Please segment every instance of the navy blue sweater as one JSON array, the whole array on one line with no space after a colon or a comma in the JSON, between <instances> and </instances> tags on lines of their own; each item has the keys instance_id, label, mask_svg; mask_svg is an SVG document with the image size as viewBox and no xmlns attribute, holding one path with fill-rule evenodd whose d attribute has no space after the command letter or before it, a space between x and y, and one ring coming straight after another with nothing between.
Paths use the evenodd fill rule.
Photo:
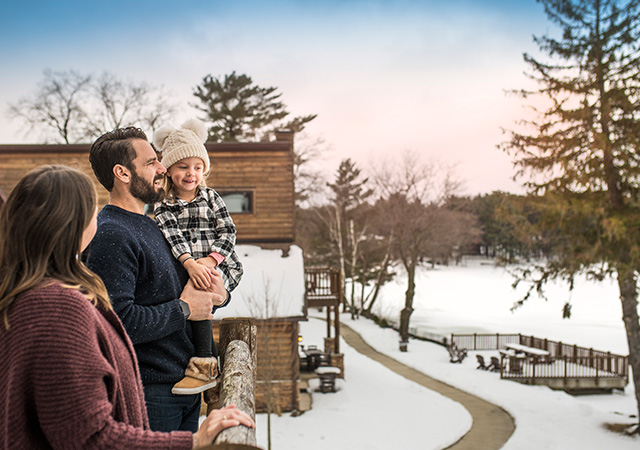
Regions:
<instances>
[{"instance_id":1,"label":"navy blue sweater","mask_svg":"<svg viewBox=\"0 0 640 450\"><path fill-rule=\"evenodd\" d=\"M100 276L104 282L114 307L134 345L140 367L143 384L174 383L182 379L187 363L195 351L191 339L191 329L182 312L178 299L188 279L188 274L174 257L156 222L147 216L130 212L108 204L98 215L98 230L92 242L87 259L87 266Z\"/></svg>"}]
</instances>

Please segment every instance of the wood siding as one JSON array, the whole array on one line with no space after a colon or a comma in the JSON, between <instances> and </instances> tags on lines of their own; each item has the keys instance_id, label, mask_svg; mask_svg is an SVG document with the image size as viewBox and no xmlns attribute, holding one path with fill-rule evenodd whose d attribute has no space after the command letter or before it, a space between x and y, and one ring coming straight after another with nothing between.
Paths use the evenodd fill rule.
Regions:
<instances>
[{"instance_id":1,"label":"wood siding","mask_svg":"<svg viewBox=\"0 0 640 450\"><path fill-rule=\"evenodd\" d=\"M212 169L206 183L215 189L223 191L251 191L253 199L253 212L249 214L231 214L237 229L237 243L292 243L294 239L293 143L290 137L285 135L286 140L269 143L223 143L206 145L211 159ZM77 168L90 176L96 185L100 207L108 202L108 193L95 179L88 160L90 145L0 145L0 188L7 196L22 176L35 167L47 164L61 164Z\"/></svg>"},{"instance_id":2,"label":"wood siding","mask_svg":"<svg viewBox=\"0 0 640 450\"><path fill-rule=\"evenodd\" d=\"M300 365L298 353L298 320L276 319L270 320L256 320L257 332L257 370L256 393L256 411L261 412L266 412L270 397L273 411L286 412L298 409L299 403L299 369ZM218 341L219 331L219 325L214 322L213 329L214 338Z\"/></svg>"},{"instance_id":3,"label":"wood siding","mask_svg":"<svg viewBox=\"0 0 640 450\"><path fill-rule=\"evenodd\" d=\"M277 143L251 144L207 144L212 164L211 173L207 179L207 184L215 189L222 191L251 191L253 196L253 214L233 214L233 219L238 231L237 238L239 242L250 243L283 242L294 242L294 203L293 152L290 143Z\"/></svg>"}]
</instances>

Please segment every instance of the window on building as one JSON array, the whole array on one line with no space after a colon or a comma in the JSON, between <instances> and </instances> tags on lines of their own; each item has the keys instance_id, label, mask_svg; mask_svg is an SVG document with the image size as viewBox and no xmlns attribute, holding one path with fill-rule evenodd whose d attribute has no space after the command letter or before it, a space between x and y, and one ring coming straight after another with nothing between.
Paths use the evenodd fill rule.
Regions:
<instances>
[{"instance_id":1,"label":"window on building","mask_svg":"<svg viewBox=\"0 0 640 450\"><path fill-rule=\"evenodd\" d=\"M237 214L253 214L253 191L218 191L225 203L229 212Z\"/></svg>"}]
</instances>

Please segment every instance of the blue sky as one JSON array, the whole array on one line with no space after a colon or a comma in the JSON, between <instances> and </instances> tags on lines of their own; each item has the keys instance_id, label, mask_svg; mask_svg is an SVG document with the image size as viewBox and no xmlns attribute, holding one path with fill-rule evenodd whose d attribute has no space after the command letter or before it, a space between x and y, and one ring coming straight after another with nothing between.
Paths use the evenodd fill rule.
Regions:
<instances>
[{"instance_id":1,"label":"blue sky","mask_svg":"<svg viewBox=\"0 0 640 450\"><path fill-rule=\"evenodd\" d=\"M308 127L308 135L323 137L330 149L322 165L331 174L343 157L351 157L365 168L371 159L385 158L410 149L427 158L457 164L457 174L466 181L467 193L489 192L495 189L516 191L509 159L495 148L504 138L499 128L509 128L525 113L519 100L505 95L504 90L526 86L522 53L537 51L531 37L553 29L536 0L364 1L182 1L31 1L19 2L3 0L0 18L0 143L33 142L34 136L26 136L18 121L10 121L5 113L7 105L34 91L45 69L60 71L74 69L86 74L109 71L123 78L164 86L185 106L184 117L176 117L176 124L195 113L187 104L193 101L192 90L207 74L218 76L234 72L248 74L260 86L277 86L292 115L318 113L318 118Z\"/></svg>"}]
</instances>

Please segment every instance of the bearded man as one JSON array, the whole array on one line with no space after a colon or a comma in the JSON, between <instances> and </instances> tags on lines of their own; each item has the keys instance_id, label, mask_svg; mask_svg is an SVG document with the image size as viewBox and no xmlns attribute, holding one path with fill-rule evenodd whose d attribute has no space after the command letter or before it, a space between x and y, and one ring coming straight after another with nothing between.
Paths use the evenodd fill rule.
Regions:
<instances>
[{"instance_id":1,"label":"bearded man","mask_svg":"<svg viewBox=\"0 0 640 450\"><path fill-rule=\"evenodd\" d=\"M105 284L114 308L134 345L139 366L151 430L161 431L186 430L197 431L201 403L200 394L188 395L175 395L170 392L173 385L184 377L186 367L194 352L189 321L212 320L214 308L227 305L230 297L219 274L214 270L213 288L205 291L195 289L186 271L174 257L168 244L154 220L145 214L145 206L161 200L164 195L162 184L166 171L143 131L138 128L128 127L105 133L93 143L90 152L90 162L97 179L110 193L109 202L98 214L98 229L86 256L87 266L100 276Z\"/></svg>"}]
</instances>

